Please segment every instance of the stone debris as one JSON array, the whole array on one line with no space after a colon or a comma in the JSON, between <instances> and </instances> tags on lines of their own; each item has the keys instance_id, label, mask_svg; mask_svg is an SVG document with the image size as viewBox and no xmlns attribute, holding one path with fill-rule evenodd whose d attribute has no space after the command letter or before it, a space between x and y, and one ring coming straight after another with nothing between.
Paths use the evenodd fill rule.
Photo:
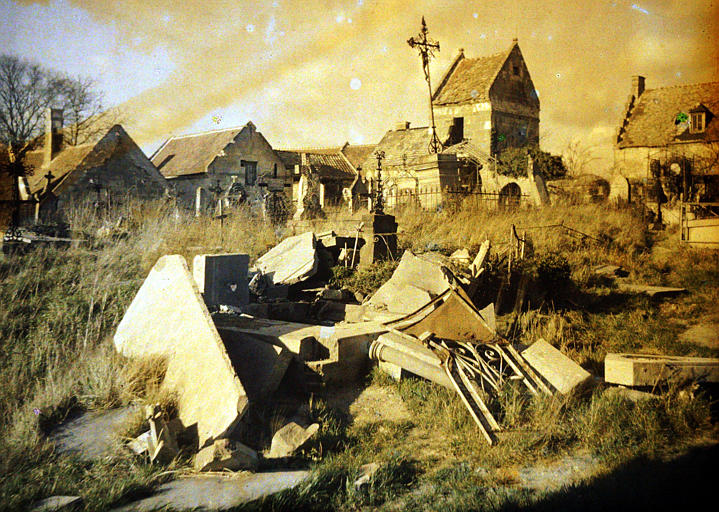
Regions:
<instances>
[{"instance_id":1,"label":"stone debris","mask_svg":"<svg viewBox=\"0 0 719 512\"><path fill-rule=\"evenodd\" d=\"M374 476L381 467L379 463L374 462L362 465L359 469L360 476L355 480L353 485L356 491L361 491L369 485Z\"/></svg>"},{"instance_id":2,"label":"stone debris","mask_svg":"<svg viewBox=\"0 0 719 512\"><path fill-rule=\"evenodd\" d=\"M585 386L593 381L592 375L575 362L543 339L539 339L521 353L523 357L539 375L561 394L568 394Z\"/></svg>"},{"instance_id":3,"label":"stone debris","mask_svg":"<svg viewBox=\"0 0 719 512\"><path fill-rule=\"evenodd\" d=\"M309 232L285 239L258 259L255 264L255 268L263 274L268 285L289 285L297 283L312 277L318 271L319 260L316 248L316 240L313 232Z\"/></svg>"},{"instance_id":4,"label":"stone debris","mask_svg":"<svg viewBox=\"0 0 719 512\"><path fill-rule=\"evenodd\" d=\"M378 309L404 315L410 314L424 306L434 298L442 294L449 288L452 274L446 267L419 256L415 256L411 251L405 251L397 268L389 280L376 291L369 300L369 304Z\"/></svg>"},{"instance_id":5,"label":"stone debris","mask_svg":"<svg viewBox=\"0 0 719 512\"><path fill-rule=\"evenodd\" d=\"M209 439L216 439L231 431L245 412L248 405L248 398L202 297L183 257L178 255L162 256L152 269L127 310L114 335L115 348L124 356L138 358L158 356L166 358L168 366L162 387L177 396L178 415L184 426L196 425L200 448Z\"/></svg>"},{"instance_id":6,"label":"stone debris","mask_svg":"<svg viewBox=\"0 0 719 512\"><path fill-rule=\"evenodd\" d=\"M453 252L450 256L450 260L454 263L460 266L468 266L471 260L469 252L466 248L464 249L459 249Z\"/></svg>"},{"instance_id":7,"label":"stone debris","mask_svg":"<svg viewBox=\"0 0 719 512\"><path fill-rule=\"evenodd\" d=\"M204 472L215 471L229 471L248 470L255 469L258 464L258 455L256 451L239 442L226 439L218 439L211 445L204 448L197 453L194 458L194 466L196 470Z\"/></svg>"},{"instance_id":8,"label":"stone debris","mask_svg":"<svg viewBox=\"0 0 719 512\"><path fill-rule=\"evenodd\" d=\"M319 424L314 423L305 428L292 420L275 433L273 437L269 454L269 458L281 458L288 457L292 455L306 444L319 430Z\"/></svg>"},{"instance_id":9,"label":"stone debris","mask_svg":"<svg viewBox=\"0 0 719 512\"><path fill-rule=\"evenodd\" d=\"M613 384L618 384L626 386L644 386L651 387L671 381L719 382L719 358L710 358L652 355L644 354L608 353L605 358L605 382Z\"/></svg>"},{"instance_id":10,"label":"stone debris","mask_svg":"<svg viewBox=\"0 0 719 512\"><path fill-rule=\"evenodd\" d=\"M29 512L55 512L77 510L81 508L83 501L80 496L52 496L39 501L33 504Z\"/></svg>"}]
</instances>

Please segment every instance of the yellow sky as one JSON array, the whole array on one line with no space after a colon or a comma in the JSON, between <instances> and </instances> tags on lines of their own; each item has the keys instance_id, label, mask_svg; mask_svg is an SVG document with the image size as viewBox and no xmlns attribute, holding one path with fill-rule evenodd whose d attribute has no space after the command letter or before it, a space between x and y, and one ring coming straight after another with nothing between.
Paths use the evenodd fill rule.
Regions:
<instances>
[{"instance_id":1,"label":"yellow sky","mask_svg":"<svg viewBox=\"0 0 719 512\"><path fill-rule=\"evenodd\" d=\"M223 128L252 120L275 147L325 145L345 142L375 142L400 119L426 125L428 100L418 56L405 42L419 31L421 15L425 15L432 37L440 41L441 50L431 69L436 84L460 46L469 58L506 50L516 35L541 101L540 119L544 148L558 153L570 138L578 137L607 155L634 73L647 76L647 88L719 80L719 51L715 42L719 27L719 4L706 0L660 1L486 1L444 0L440 1L356 0L338 2L218 0L191 2L132 0L95 1L72 0L75 5L90 12L93 19L117 31L117 37L137 51L149 53L162 47L175 66L164 82L137 95L121 106L127 112L127 129L141 146L152 145L171 135L191 130Z\"/></svg>"}]
</instances>

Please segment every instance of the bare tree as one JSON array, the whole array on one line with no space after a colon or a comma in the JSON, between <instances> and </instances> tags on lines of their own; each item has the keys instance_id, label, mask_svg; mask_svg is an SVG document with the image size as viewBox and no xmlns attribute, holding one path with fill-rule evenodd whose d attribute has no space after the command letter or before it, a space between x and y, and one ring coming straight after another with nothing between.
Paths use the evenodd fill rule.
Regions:
<instances>
[{"instance_id":1,"label":"bare tree","mask_svg":"<svg viewBox=\"0 0 719 512\"><path fill-rule=\"evenodd\" d=\"M104 112L102 106L102 95L95 91L95 83L90 79L72 78L11 55L0 55L0 144L5 146L6 156L3 172L11 175L14 181L13 200L16 204L12 222L13 227L17 225L19 192L17 188L17 179L29 173L23 163L25 154L33 148L38 136L44 131L46 110L50 107L61 107L66 112L65 117L69 123L66 140L69 145L80 144L90 139L100 130L108 126L108 117L115 114Z\"/></svg>"},{"instance_id":2,"label":"bare tree","mask_svg":"<svg viewBox=\"0 0 719 512\"><path fill-rule=\"evenodd\" d=\"M562 157L569 176L576 177L587 173L591 163L599 159L593 153L593 149L589 147L576 138L568 141L565 148L562 152Z\"/></svg>"}]
</instances>

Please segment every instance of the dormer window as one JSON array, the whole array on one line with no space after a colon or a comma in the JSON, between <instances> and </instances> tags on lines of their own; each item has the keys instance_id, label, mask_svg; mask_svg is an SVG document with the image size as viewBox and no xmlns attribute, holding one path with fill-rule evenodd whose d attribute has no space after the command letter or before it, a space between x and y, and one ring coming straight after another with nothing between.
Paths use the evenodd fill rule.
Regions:
<instances>
[{"instance_id":1,"label":"dormer window","mask_svg":"<svg viewBox=\"0 0 719 512\"><path fill-rule=\"evenodd\" d=\"M706 118L704 112L697 112L691 114L690 132L695 133L699 133L704 132L706 125Z\"/></svg>"},{"instance_id":2,"label":"dormer window","mask_svg":"<svg viewBox=\"0 0 719 512\"><path fill-rule=\"evenodd\" d=\"M707 115L708 109L704 105L700 103L693 108L689 111L690 121L690 133L703 133L706 129L707 119Z\"/></svg>"}]
</instances>

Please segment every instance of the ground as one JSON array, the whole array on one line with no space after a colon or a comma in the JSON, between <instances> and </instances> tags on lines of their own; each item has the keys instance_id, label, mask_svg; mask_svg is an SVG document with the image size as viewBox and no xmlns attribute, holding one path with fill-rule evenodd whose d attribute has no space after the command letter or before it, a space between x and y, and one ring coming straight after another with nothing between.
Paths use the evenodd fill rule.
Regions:
<instances>
[{"instance_id":1,"label":"ground","mask_svg":"<svg viewBox=\"0 0 719 512\"><path fill-rule=\"evenodd\" d=\"M312 476L297 487L240 508L260 510L445 510L668 509L699 504L713 489L712 475L718 449L716 389L672 386L656 390L657 399L634 401L601 385L606 352L636 352L717 357L719 349L709 330L719 322L719 252L681 247L676 230L647 234L637 213L604 205L561 205L545 209L496 212L455 205L440 212L399 212L400 247L416 251L437 250L446 255L465 247L473 255L486 236L492 241L490 275L501 273L511 225L533 237L535 254L525 266L541 285L529 295L529 308L518 317L499 316L500 331L524 346L542 337L598 377L598 385L587 393L572 397L533 398L510 385L489 404L504 430L497 445L488 447L454 393L412 377L397 383L375 370L354 387L315 395L305 406L322 427L318 436L293 463L295 469L312 469ZM137 401L164 400L156 393L162 372L156 367L139 367L115 354L110 337L143 279L160 255L178 253L189 259L202 251L245 252L254 260L286 234L246 212L236 212L221 225L208 219L176 219L164 206L135 208L128 204L119 227L107 232L89 211L70 219L73 236L91 241L79 247L48 249L0 259L0 334L3 341L0 363L0 425L0 510L23 510L41 498L59 494L83 496L86 510L110 510L146 495L190 470L191 458L183 455L167 466L154 465L125 454L110 460L85 461L59 452L46 435L76 412L109 410ZM628 273L625 282L683 287L688 292L668 299L621 293L614 279L594 275L591 269L598 264L621 265ZM391 274L392 262L336 280L366 294ZM351 486L362 464L375 461L382 465L369 488L359 493ZM337 220L331 217L315 230L322 231ZM554 227L561 223L581 234Z\"/></svg>"}]
</instances>

